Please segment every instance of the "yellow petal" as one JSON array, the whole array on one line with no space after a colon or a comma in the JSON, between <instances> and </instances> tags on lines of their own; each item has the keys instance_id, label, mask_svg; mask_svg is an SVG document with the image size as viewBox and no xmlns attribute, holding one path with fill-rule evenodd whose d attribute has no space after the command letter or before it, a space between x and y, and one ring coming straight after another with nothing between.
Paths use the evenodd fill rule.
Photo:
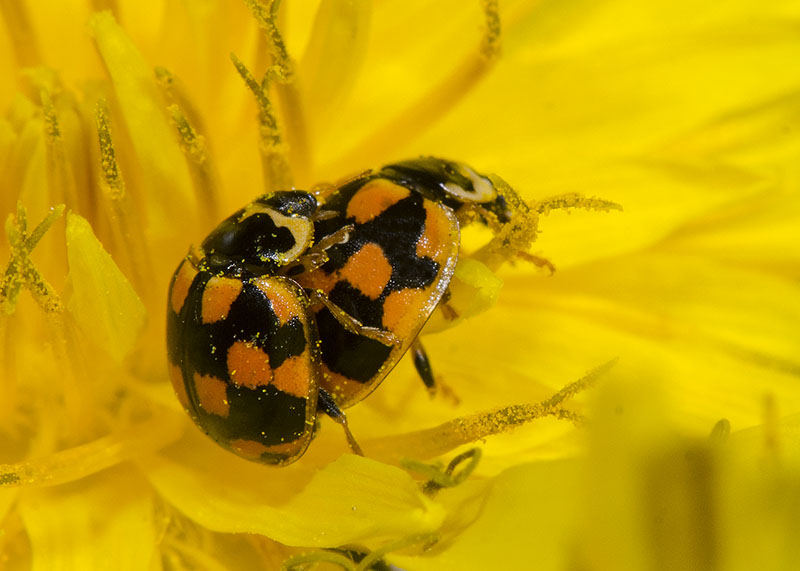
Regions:
<instances>
[{"instance_id":1,"label":"yellow petal","mask_svg":"<svg viewBox=\"0 0 800 571\"><path fill-rule=\"evenodd\" d=\"M18 491L13 489L2 489L0 492L0 516L4 520L13 506L13 505L16 500L18 495Z\"/></svg>"},{"instance_id":2,"label":"yellow petal","mask_svg":"<svg viewBox=\"0 0 800 571\"><path fill-rule=\"evenodd\" d=\"M309 42L298 70L303 86L312 121L321 126L327 123L329 115L336 110L342 98L349 95L367 52L366 45L370 29L370 19L373 3L362 0L324 0L320 5L309 38Z\"/></svg>"},{"instance_id":3,"label":"yellow petal","mask_svg":"<svg viewBox=\"0 0 800 571\"><path fill-rule=\"evenodd\" d=\"M720 508L719 513L724 522L720 527L721 544L726 547L722 561L733 571L744 571L755 568L793 570L800 559L800 549L797 543L795 531L800 527L800 430L800 415L795 415L776 422L773 426L758 427L730 435L732 454L722 468L718 493Z\"/></svg>"},{"instance_id":4,"label":"yellow petal","mask_svg":"<svg viewBox=\"0 0 800 571\"><path fill-rule=\"evenodd\" d=\"M469 494L453 495L452 512L458 511L457 504L474 521L450 542L443 542L416 556L389 555L388 561L404 569L512 569L533 568L544 571L576 567L587 570L668 568L673 569L795 569L798 553L795 530L800 523L800 439L800 415L731 435L728 440L725 430L715 430L715 438L686 439L669 421L669 402L646 378L635 384L627 383L601 388L592 421L588 428L589 454L578 460L524 464L508 469ZM469 511L469 503L482 505L478 512Z\"/></svg>"},{"instance_id":5,"label":"yellow petal","mask_svg":"<svg viewBox=\"0 0 800 571\"><path fill-rule=\"evenodd\" d=\"M357 436L361 426L369 427L371 437L429 428L466 413L524 402L536 402L608 359L621 358L608 379L654 379L676 404L673 421L689 431L704 433L719 417L729 418L735 430L760 423L763 395L772 394L784 415L800 411L797 383L800 309L800 292L795 284L776 276L684 254L653 250L644 254L628 256L558 272L554 276L508 275L497 305L492 310L460 324L455 329L422 338L435 373L462 401L458 408L443 398L429 399L409 362L403 361L381 387L363 403L347 412ZM510 434L489 438L479 470L481 474L494 474L510 461L559 456L574 451L574 429L567 424L543 419Z\"/></svg>"},{"instance_id":6,"label":"yellow petal","mask_svg":"<svg viewBox=\"0 0 800 571\"><path fill-rule=\"evenodd\" d=\"M147 460L143 465L152 483L165 498L199 524L213 530L234 533L248 532L265 535L286 545L332 547L350 543L400 537L436 530L444 518L444 510L421 493L416 482L404 471L363 457L345 455L310 476L304 459L292 466L276 469L241 460L196 436L194 442L190 434L191 450L185 445L166 454Z\"/></svg>"},{"instance_id":7,"label":"yellow petal","mask_svg":"<svg viewBox=\"0 0 800 571\"><path fill-rule=\"evenodd\" d=\"M762 192L750 199L732 203L726 207L689 223L669 237L662 246L666 251L707 256L728 263L774 274L797 277L800 273L800 235L797 231L797 221L800 217L800 196L797 191L800 187L800 173L789 172L785 186L766 186Z\"/></svg>"},{"instance_id":8,"label":"yellow petal","mask_svg":"<svg viewBox=\"0 0 800 571\"><path fill-rule=\"evenodd\" d=\"M146 310L130 284L95 236L88 222L77 214L70 213L67 218L67 250L73 294L67 306L86 336L95 344L103 349L116 360L120 361L131 351L145 323Z\"/></svg>"},{"instance_id":9,"label":"yellow petal","mask_svg":"<svg viewBox=\"0 0 800 571\"><path fill-rule=\"evenodd\" d=\"M184 220L192 220L186 213L193 214L195 206L188 171L156 85L154 71L145 61L135 46L109 12L102 12L94 15L89 23L102 58L110 75L137 158L136 164L139 172L129 174L141 177L141 187L147 193L146 202L153 227L159 229L167 228L171 219L179 213Z\"/></svg>"},{"instance_id":10,"label":"yellow petal","mask_svg":"<svg viewBox=\"0 0 800 571\"><path fill-rule=\"evenodd\" d=\"M151 493L145 482L128 470L116 468L73 484L30 491L20 506L20 512L32 546L34 571L60 569L103 569L138 570L151 568L158 540L154 508Z\"/></svg>"},{"instance_id":11,"label":"yellow petal","mask_svg":"<svg viewBox=\"0 0 800 571\"><path fill-rule=\"evenodd\" d=\"M480 499L481 510L478 519L455 538L452 543L433 547L431 554L417 557L390 556L389 561L400 568L422 571L448 569L532 569L543 570L563 568L565 547L569 546L569 532L573 529L578 502L575 491L580 479L577 461L560 461L523 465L508 470L491 481Z\"/></svg>"},{"instance_id":12,"label":"yellow petal","mask_svg":"<svg viewBox=\"0 0 800 571\"><path fill-rule=\"evenodd\" d=\"M690 425L701 419L712 421L721 416L728 417L737 429L759 422L761 398L768 392L777 398L786 414L800 410L800 399L796 390L797 354L800 338L793 325L800 316L800 293L797 286L775 277L719 264L705 258L652 254L627 257L556 275L553 279L541 280L534 290L523 280L507 279L504 294L511 296L508 308L501 303L485 319L484 332L499 335L504 325L524 310L532 316L529 330L516 333L513 347L509 347L504 361L522 363L525 345L537 348L537 356L527 368L531 375L554 374L591 354L618 354L622 359L614 374L662 379L669 392L692 414L682 420Z\"/></svg>"}]
</instances>

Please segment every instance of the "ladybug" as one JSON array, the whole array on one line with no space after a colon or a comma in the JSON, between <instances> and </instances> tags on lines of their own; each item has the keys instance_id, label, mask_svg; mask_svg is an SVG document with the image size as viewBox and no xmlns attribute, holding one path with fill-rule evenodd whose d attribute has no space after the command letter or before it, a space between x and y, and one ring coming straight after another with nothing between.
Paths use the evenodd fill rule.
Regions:
<instances>
[{"instance_id":1,"label":"ladybug","mask_svg":"<svg viewBox=\"0 0 800 571\"><path fill-rule=\"evenodd\" d=\"M287 465L302 456L314 435L318 412L323 412L343 426L353 452L362 453L349 430L343 410L362 400L375 389L408 349L413 346L415 364L427 386L434 385L430 365L415 337L447 292L459 254L461 225L478 218L496 229L508 224L513 218L504 194L486 177L457 162L429 157L390 164L376 171L368 171L328 191L321 205L309 191L281 191L262 196L224 220L208 237L179 264L170 284L168 298L167 337L170 377L179 399L196 424L220 445L246 459L274 465Z\"/></svg>"},{"instance_id":2,"label":"ladybug","mask_svg":"<svg viewBox=\"0 0 800 571\"><path fill-rule=\"evenodd\" d=\"M322 386L343 409L360 401L373 391L409 348L413 350L414 363L422 379L430 389L435 385L428 357L416 339L421 328L446 295L460 249L460 227L477 215L484 221L499 227L510 222L512 213L504 197L490 180L464 164L432 157L426 157L390 164L375 172L368 172L336 189L325 201L325 211L335 213L315 222L315 236L330 236L343 227L351 227L347 241L334 244L326 251L327 262L314 271L298 276L297 281L308 290L321 292L330 303L315 306L313 311L321 341ZM348 319L371 330L392 333L395 343L360 333L348 324ZM336 310L345 312L347 319L342 319Z\"/></svg>"}]
</instances>

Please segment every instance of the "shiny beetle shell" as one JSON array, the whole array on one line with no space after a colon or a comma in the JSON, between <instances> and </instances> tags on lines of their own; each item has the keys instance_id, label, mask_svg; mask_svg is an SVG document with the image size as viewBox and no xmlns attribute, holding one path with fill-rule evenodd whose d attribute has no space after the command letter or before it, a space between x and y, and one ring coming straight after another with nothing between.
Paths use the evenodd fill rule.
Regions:
<instances>
[{"instance_id":1,"label":"shiny beetle shell","mask_svg":"<svg viewBox=\"0 0 800 571\"><path fill-rule=\"evenodd\" d=\"M460 163L433 158L423 158L391 164L366 173L331 190L321 206L310 192L282 191L259 198L223 221L178 267L170 284L167 323L167 344L171 378L178 397L196 424L220 445L247 459L284 466L302 456L314 433L317 414L322 410L346 426L341 410L360 401L373 391L402 357L441 300L452 278L459 252L461 213L470 208L502 225L511 218L503 198L488 179Z\"/></svg>"},{"instance_id":2,"label":"shiny beetle shell","mask_svg":"<svg viewBox=\"0 0 800 571\"><path fill-rule=\"evenodd\" d=\"M200 257L190 255L181 262L171 282L168 301L167 340L171 379L179 399L197 425L220 445L247 459L278 465L292 462L306 450L312 436L317 409L319 359L315 325L308 311L308 300L302 288L291 279L275 274L280 267L294 260L310 246L313 226L309 220L317 201L308 193L286 192L259 199L225 220L203 243Z\"/></svg>"},{"instance_id":3,"label":"shiny beetle shell","mask_svg":"<svg viewBox=\"0 0 800 571\"><path fill-rule=\"evenodd\" d=\"M503 198L488 179L462 163L427 157L392 164L342 185L326 199L323 209L337 213L315 223L315 236L325 236L344 226L353 226L346 243L334 245L326 251L329 261L317 270L297 277L304 287L322 290L331 302L360 323L392 334L399 342L390 346L347 329L328 307L316 307L314 313L321 341L321 385L343 409L359 402L374 390L407 350L441 300L453 275L460 247L459 212L464 208L476 207L502 224L508 221L510 216Z\"/></svg>"}]
</instances>

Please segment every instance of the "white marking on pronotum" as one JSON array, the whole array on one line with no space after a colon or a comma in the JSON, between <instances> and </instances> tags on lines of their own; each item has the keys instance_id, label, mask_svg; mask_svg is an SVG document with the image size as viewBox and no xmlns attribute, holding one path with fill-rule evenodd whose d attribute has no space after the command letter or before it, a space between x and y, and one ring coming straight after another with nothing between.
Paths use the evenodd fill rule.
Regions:
<instances>
[{"instance_id":1,"label":"white marking on pronotum","mask_svg":"<svg viewBox=\"0 0 800 571\"><path fill-rule=\"evenodd\" d=\"M468 191L456 184L451 182L445 183L444 187L453 196L468 202L474 202L481 203L488 202L494 199L496 195L495 189L491 182L486 178L478 174L468 166L464 165L458 165L460 172L465 176L470 179L473 185L473 191Z\"/></svg>"},{"instance_id":2,"label":"white marking on pronotum","mask_svg":"<svg viewBox=\"0 0 800 571\"><path fill-rule=\"evenodd\" d=\"M246 207L244 212L237 222L239 222L255 214L267 214L272 220L276 227L288 229L295 241L294 245L288 250L284 252L278 252L274 260L280 264L284 264L293 261L312 245L313 237L313 223L309 218L301 216L286 216L274 209L266 206L255 203L251 203Z\"/></svg>"}]
</instances>

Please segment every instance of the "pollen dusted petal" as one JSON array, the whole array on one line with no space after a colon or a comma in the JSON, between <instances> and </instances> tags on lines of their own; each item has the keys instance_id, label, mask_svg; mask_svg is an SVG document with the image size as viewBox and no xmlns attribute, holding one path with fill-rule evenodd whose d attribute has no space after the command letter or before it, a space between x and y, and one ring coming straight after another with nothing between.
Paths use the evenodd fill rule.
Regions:
<instances>
[{"instance_id":1,"label":"pollen dusted petal","mask_svg":"<svg viewBox=\"0 0 800 571\"><path fill-rule=\"evenodd\" d=\"M241 281L237 279L215 276L210 278L205 287L202 297L201 314L202 322L207 324L220 321L226 318L230 310L232 304L240 294L243 286Z\"/></svg>"},{"instance_id":2,"label":"pollen dusted petal","mask_svg":"<svg viewBox=\"0 0 800 571\"><path fill-rule=\"evenodd\" d=\"M419 312L427 301L430 295L430 291L421 289L410 288L392 292L386 297L383 307L383 327L401 337L411 334L413 329L419 325Z\"/></svg>"},{"instance_id":3,"label":"pollen dusted petal","mask_svg":"<svg viewBox=\"0 0 800 571\"><path fill-rule=\"evenodd\" d=\"M175 392L179 401L184 408L188 410L190 409L190 404L183 377L183 373L180 366L169 363L169 375Z\"/></svg>"},{"instance_id":4,"label":"pollen dusted petal","mask_svg":"<svg viewBox=\"0 0 800 571\"><path fill-rule=\"evenodd\" d=\"M294 317L305 315L305 309L302 303L298 298L298 291L287 286L285 281L281 279L265 277L252 282L270 299L271 308L279 321L282 326Z\"/></svg>"},{"instance_id":5,"label":"pollen dusted petal","mask_svg":"<svg viewBox=\"0 0 800 571\"><path fill-rule=\"evenodd\" d=\"M176 274L171 290L170 302L173 310L176 314L180 312L188 294L191 284L197 272L185 259L181 264Z\"/></svg>"},{"instance_id":6,"label":"pollen dusted petal","mask_svg":"<svg viewBox=\"0 0 800 571\"><path fill-rule=\"evenodd\" d=\"M213 376L206 376L195 373L194 378L194 382L200 407L207 412L213 414L224 417L229 416L230 405L227 399L227 384L223 381Z\"/></svg>"},{"instance_id":7,"label":"pollen dusted petal","mask_svg":"<svg viewBox=\"0 0 800 571\"><path fill-rule=\"evenodd\" d=\"M423 233L418 241L416 251L417 256L431 259L444 266L446 259L451 255L458 252L459 237L458 226L454 219L446 214L445 207L429 201L425 201L426 219Z\"/></svg>"},{"instance_id":8,"label":"pollen dusted petal","mask_svg":"<svg viewBox=\"0 0 800 571\"><path fill-rule=\"evenodd\" d=\"M275 369L272 383L274 387L286 393L302 398L307 398L309 394L311 381L311 373L308 352L306 351L301 355L295 356L285 360L277 369Z\"/></svg>"},{"instance_id":9,"label":"pollen dusted petal","mask_svg":"<svg viewBox=\"0 0 800 571\"><path fill-rule=\"evenodd\" d=\"M230 377L236 385L254 388L267 385L271 382L273 373L269 363L269 356L259 348L248 342L236 341L231 345L227 355L227 365Z\"/></svg>"},{"instance_id":10,"label":"pollen dusted petal","mask_svg":"<svg viewBox=\"0 0 800 571\"><path fill-rule=\"evenodd\" d=\"M373 243L367 243L349 259L340 272L340 277L348 281L365 295L373 300L379 297L388 283L392 275L392 268L381 247Z\"/></svg>"},{"instance_id":11,"label":"pollen dusted petal","mask_svg":"<svg viewBox=\"0 0 800 571\"><path fill-rule=\"evenodd\" d=\"M355 217L355 222L361 224L369 221L378 216L389 207L410 195L410 191L405 188L384 179L377 179L364 185L353 197L347 206L347 217Z\"/></svg>"}]
</instances>

